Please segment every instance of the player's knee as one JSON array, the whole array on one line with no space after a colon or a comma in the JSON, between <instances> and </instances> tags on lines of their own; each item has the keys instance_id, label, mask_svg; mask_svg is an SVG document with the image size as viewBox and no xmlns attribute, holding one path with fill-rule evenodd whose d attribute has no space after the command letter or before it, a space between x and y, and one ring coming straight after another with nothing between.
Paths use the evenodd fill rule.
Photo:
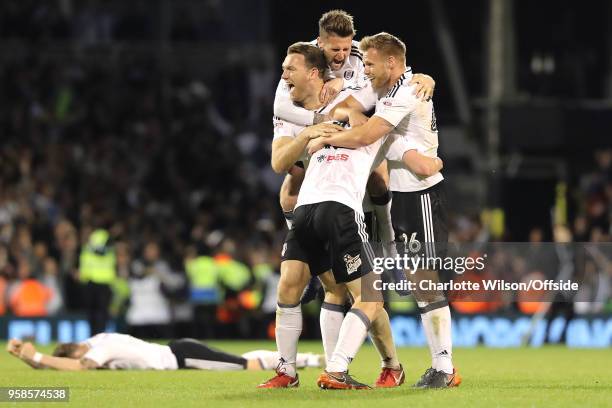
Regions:
<instances>
[{"instance_id":1,"label":"player's knee","mask_svg":"<svg viewBox=\"0 0 612 408\"><path fill-rule=\"evenodd\" d=\"M303 290L297 282L293 282L289 280L284 280L281 278L278 285L278 291L277 297L278 303L291 305L299 303L301 294Z\"/></svg>"},{"instance_id":2,"label":"player's knee","mask_svg":"<svg viewBox=\"0 0 612 408\"><path fill-rule=\"evenodd\" d=\"M362 302L359 298L359 300L355 302L354 307L359 309L371 320L369 321L374 321L383 308L385 303L376 301L377 302Z\"/></svg>"}]
</instances>

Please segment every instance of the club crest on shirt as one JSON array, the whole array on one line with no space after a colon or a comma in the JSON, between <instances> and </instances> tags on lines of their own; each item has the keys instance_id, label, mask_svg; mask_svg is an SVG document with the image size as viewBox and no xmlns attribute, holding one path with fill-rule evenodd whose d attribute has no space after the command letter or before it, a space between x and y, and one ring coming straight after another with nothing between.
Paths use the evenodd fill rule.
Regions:
<instances>
[{"instance_id":1,"label":"club crest on shirt","mask_svg":"<svg viewBox=\"0 0 612 408\"><path fill-rule=\"evenodd\" d=\"M356 272L361 265L362 263L359 254L353 257L348 254L345 254L343 259L346 265L347 273L350 274Z\"/></svg>"},{"instance_id":2,"label":"club crest on shirt","mask_svg":"<svg viewBox=\"0 0 612 408\"><path fill-rule=\"evenodd\" d=\"M352 70L348 70L344 72L344 79L349 80L354 76L354 71Z\"/></svg>"}]
</instances>

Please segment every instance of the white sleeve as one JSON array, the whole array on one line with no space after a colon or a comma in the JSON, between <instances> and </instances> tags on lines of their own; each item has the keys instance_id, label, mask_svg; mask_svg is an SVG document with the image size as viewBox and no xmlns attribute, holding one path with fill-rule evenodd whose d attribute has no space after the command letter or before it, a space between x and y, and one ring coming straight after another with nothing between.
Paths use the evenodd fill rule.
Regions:
<instances>
[{"instance_id":1,"label":"white sleeve","mask_svg":"<svg viewBox=\"0 0 612 408\"><path fill-rule=\"evenodd\" d=\"M384 119L395 127L409 114L413 112L418 101L411 91L412 87L408 87L401 85L397 88L392 88L390 92L384 97L379 100L376 105L376 111L374 115Z\"/></svg>"},{"instance_id":2,"label":"white sleeve","mask_svg":"<svg viewBox=\"0 0 612 408\"><path fill-rule=\"evenodd\" d=\"M284 81L281 79L278 85L275 96L274 105L274 115L284 120L304 126L311 126L314 122L315 112L296 106L291 100L289 94L289 90Z\"/></svg>"},{"instance_id":3,"label":"white sleeve","mask_svg":"<svg viewBox=\"0 0 612 408\"><path fill-rule=\"evenodd\" d=\"M83 358L89 359L95 362L100 366L102 366L113 358L112 354L113 354L112 348L107 345L99 345L93 347L88 351L84 354Z\"/></svg>"},{"instance_id":4,"label":"white sleeve","mask_svg":"<svg viewBox=\"0 0 612 408\"><path fill-rule=\"evenodd\" d=\"M364 86L360 89L351 95L363 106L365 112L370 110L376 106L377 100L378 98L376 93L372 87L370 81L366 78L364 81Z\"/></svg>"},{"instance_id":5,"label":"white sleeve","mask_svg":"<svg viewBox=\"0 0 612 408\"><path fill-rule=\"evenodd\" d=\"M356 76L357 74L356 80L357 88L362 89L366 87L371 83L365 74L365 67L363 63L356 65Z\"/></svg>"},{"instance_id":6,"label":"white sleeve","mask_svg":"<svg viewBox=\"0 0 612 408\"><path fill-rule=\"evenodd\" d=\"M400 162L403 161L403 156L406 151L413 150L418 150L418 145L408 137L395 135L390 135L386 142L388 145L385 153L385 157L387 160Z\"/></svg>"},{"instance_id":7,"label":"white sleeve","mask_svg":"<svg viewBox=\"0 0 612 408\"><path fill-rule=\"evenodd\" d=\"M274 135L273 140L282 137L294 137L298 134L296 133L297 127L291 123L288 122L274 115L273 121L274 131Z\"/></svg>"}]
</instances>

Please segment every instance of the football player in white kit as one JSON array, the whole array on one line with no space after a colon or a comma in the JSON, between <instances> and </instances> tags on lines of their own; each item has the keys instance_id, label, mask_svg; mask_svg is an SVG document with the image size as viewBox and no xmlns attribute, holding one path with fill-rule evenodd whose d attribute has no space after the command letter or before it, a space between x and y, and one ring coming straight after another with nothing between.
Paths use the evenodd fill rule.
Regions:
<instances>
[{"instance_id":1,"label":"football player in white kit","mask_svg":"<svg viewBox=\"0 0 612 408\"><path fill-rule=\"evenodd\" d=\"M275 377L259 386L263 388L278 388L293 387L299 384L294 364L302 322L300 296L310 277L311 273L316 276L332 268L335 283L345 283L354 299L353 307L342 322L334 351L331 355L325 375L328 380L318 382L322 388L366 388L365 384L358 383L348 376L346 367L363 341L370 324L381 312L382 302L361 302L359 277L371 271L368 261L361 256L362 244L368 242L363 219L362 201L365 191L365 186L377 153L383 141L371 146L355 150L345 149L329 154L321 153L311 159L299 194L294 227L290 230L283 251L283 259L278 293L277 326L276 340L282 358ZM290 46L284 64L283 77L291 88L292 98L302 102L306 108L314 109L322 105L316 96L323 83L324 57L322 51L303 42ZM276 170L288 167L299 157L310 139L319 137L335 129L328 123L306 128L301 127L297 136L295 130L286 129L282 134L295 135L294 139L286 140L281 149L273 148L273 166ZM432 162L432 168L442 165L440 160L435 165L433 158L423 158ZM310 211L314 216L305 218L304 211ZM287 125L281 122L276 127L283 127Z\"/></svg>"},{"instance_id":2,"label":"football player in white kit","mask_svg":"<svg viewBox=\"0 0 612 408\"><path fill-rule=\"evenodd\" d=\"M359 43L353 40L355 32L352 16L343 10L332 10L323 14L319 21L319 37L310 42L323 50L327 63L324 86L319 93L323 108L343 90L357 90L367 85L362 56L358 48ZM290 88L286 81L281 78L277 87L274 104L275 121L284 121L301 126L308 126L330 120L329 115L323 110L310 110L295 104L290 95ZM393 241L393 230L390 223L390 194L388 188L388 174L383 164L371 177L368 187L373 203L372 208L382 227L377 231L381 242ZM304 169L293 165L287 171L287 175L281 187L280 196L280 204L289 225L290 225L298 191L304 176ZM414 74L410 82L414 87L417 98L428 99L432 97L435 85L434 79L424 74Z\"/></svg>"},{"instance_id":3,"label":"football player in white kit","mask_svg":"<svg viewBox=\"0 0 612 408\"><path fill-rule=\"evenodd\" d=\"M354 148L368 145L386 135L395 135L405 140L413 148L405 154L416 157L420 155L432 157L437 156L438 142L437 126L432 101L421 101L414 97L409 80L412 74L410 68L405 66L405 44L396 37L387 33L381 33L361 40L360 48L363 52L367 75L371 81L371 89L365 88L338 104L332 113L335 119L348 120L353 124L364 124L350 131L313 141L308 151L313 152L325 144ZM404 166L404 161L389 160L391 190L393 194L392 220L398 241L417 240L424 243L426 257L443 257L448 236L446 208L442 174L438 172L424 177L418 160L410 160L416 167ZM414 295L421 312L422 321L432 357L432 366L414 386L421 388L444 388L458 386L462 381L452 363L451 318L447 300L441 291L415 291ZM419 270L408 278L416 282L423 279L439 280L438 271ZM369 111L372 107L376 108L374 116L368 120L361 112Z\"/></svg>"},{"instance_id":4,"label":"football player in white kit","mask_svg":"<svg viewBox=\"0 0 612 408\"><path fill-rule=\"evenodd\" d=\"M296 153L304 148L298 143L287 148L285 143L290 143L291 139L282 136L295 136L306 126L319 123L329 119L329 111L333 104L327 104L335 96L334 103L343 99L352 92L366 86L362 56L358 48L358 42L353 41L355 33L352 16L342 10L332 10L322 15L319 21L319 37L310 43L316 45L324 51L328 69L325 73L325 82L320 92L321 108L312 110L298 105L290 95L293 86L282 77L277 88L274 106L274 138L272 167L276 172L288 172L280 190L280 202L288 225L291 225L298 192L304 176L304 161L289 160L297 158ZM364 202L365 220L368 231L372 231L380 242L389 242L394 240L390 217L391 194L388 188L388 173L385 162L372 174L368 182L368 194ZM401 385L404 380L404 372L398 360L392 338L387 313L375 321L371 329L372 339L381 356L382 371L376 382L376 387L391 387ZM324 286L325 296L320 317L320 322L323 340L326 350L333 350L344 314L344 305L346 301L346 291L334 284L331 274L324 274L320 279L327 279L328 284ZM411 81L415 86L415 93L419 98L428 99L432 96L435 83L431 77L423 74L415 74ZM309 289L317 287L316 278L312 279ZM324 128L312 128L309 132L322 131Z\"/></svg>"},{"instance_id":5,"label":"football player in white kit","mask_svg":"<svg viewBox=\"0 0 612 408\"><path fill-rule=\"evenodd\" d=\"M278 361L278 353L266 350L256 350L245 353L240 356L224 352L193 339L172 340L168 345L150 343L128 335L115 333L101 333L79 343L59 343L51 356L38 352L32 343L11 339L7 345L7 351L35 369L42 369L46 368L69 371L93 369L136 369L161 370L196 369L220 371L241 370L268 370L274 368ZM297 358L298 368L313 367L320 367L324 359L323 356L310 353L300 353Z\"/></svg>"},{"instance_id":6,"label":"football player in white kit","mask_svg":"<svg viewBox=\"0 0 612 408\"><path fill-rule=\"evenodd\" d=\"M321 50L307 43L298 43L289 47L284 63L283 78L291 88L291 97L310 108L321 106L318 96L324 80L320 77L321 69L325 70L325 60ZM275 118L274 123L274 138L272 152L272 166L276 172L285 171L299 160L307 166L309 159L305 152L306 144L310 137L315 137L326 132L336 132L340 127L325 123L308 127L296 125L290 122ZM335 348L347 301L346 287L336 284L332 274L328 271L318 276L324 284L325 294L320 317L320 324L323 343L327 359L331 359L331 354ZM402 385L405 376L399 361L393 340L388 315L383 309L380 315L373 323L370 332L373 341L381 357L382 372L376 382L376 387L389 387ZM355 90L346 89L332 102L318 110L326 115L336 103L351 94ZM278 384L274 382L264 386L273 388Z\"/></svg>"}]
</instances>

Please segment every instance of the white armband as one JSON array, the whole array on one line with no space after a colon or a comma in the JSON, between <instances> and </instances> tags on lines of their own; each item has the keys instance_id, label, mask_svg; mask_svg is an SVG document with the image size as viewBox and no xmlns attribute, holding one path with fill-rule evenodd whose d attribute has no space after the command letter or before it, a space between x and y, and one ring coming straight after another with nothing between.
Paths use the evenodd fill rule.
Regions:
<instances>
[{"instance_id":1,"label":"white armband","mask_svg":"<svg viewBox=\"0 0 612 408\"><path fill-rule=\"evenodd\" d=\"M34 356L33 357L33 361L38 364L41 362L43 355L39 352L35 352Z\"/></svg>"}]
</instances>

